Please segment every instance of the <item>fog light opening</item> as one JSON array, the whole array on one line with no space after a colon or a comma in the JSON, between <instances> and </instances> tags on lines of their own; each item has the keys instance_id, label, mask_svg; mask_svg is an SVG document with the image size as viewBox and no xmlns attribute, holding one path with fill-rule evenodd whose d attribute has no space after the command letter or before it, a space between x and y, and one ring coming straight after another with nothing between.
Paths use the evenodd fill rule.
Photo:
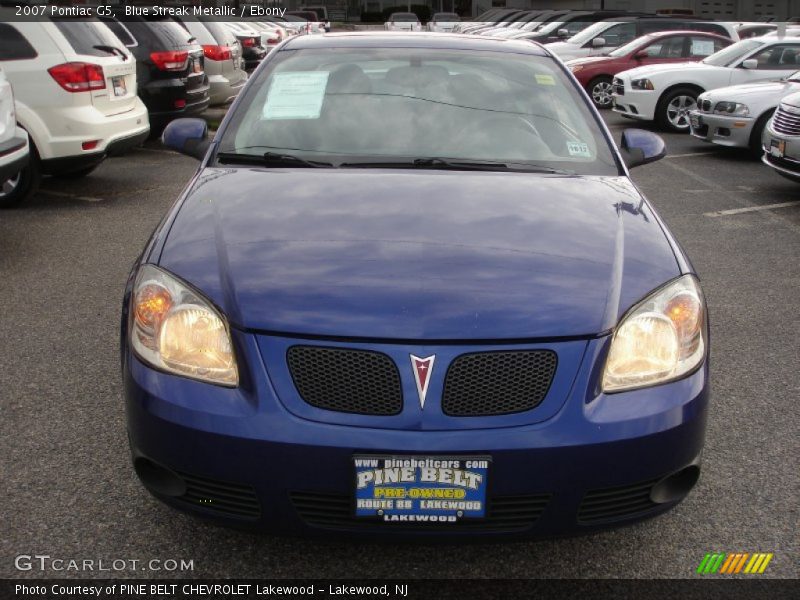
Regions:
<instances>
[{"instance_id":1,"label":"fog light opening","mask_svg":"<svg viewBox=\"0 0 800 600\"><path fill-rule=\"evenodd\" d=\"M651 500L656 503L660 504L677 501L685 497L698 481L700 473L700 467L697 465L691 465L679 471L666 477L653 486L650 495Z\"/></svg>"},{"instance_id":2,"label":"fog light opening","mask_svg":"<svg viewBox=\"0 0 800 600\"><path fill-rule=\"evenodd\" d=\"M157 464L149 459L142 457L137 457L134 462L134 468L143 485L153 492L168 496L182 496L186 490L185 482L177 475L168 469Z\"/></svg>"}]
</instances>

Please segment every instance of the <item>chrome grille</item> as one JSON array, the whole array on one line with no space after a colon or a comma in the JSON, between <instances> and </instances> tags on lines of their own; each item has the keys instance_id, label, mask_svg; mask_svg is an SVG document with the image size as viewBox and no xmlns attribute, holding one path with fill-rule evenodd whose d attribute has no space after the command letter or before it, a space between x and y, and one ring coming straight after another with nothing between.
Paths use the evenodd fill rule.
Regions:
<instances>
[{"instance_id":1,"label":"chrome grille","mask_svg":"<svg viewBox=\"0 0 800 600\"><path fill-rule=\"evenodd\" d=\"M773 118L773 124L772 126L775 132L787 135L794 136L800 135L800 115L791 113L786 110L781 105L776 112Z\"/></svg>"},{"instance_id":2,"label":"chrome grille","mask_svg":"<svg viewBox=\"0 0 800 600\"><path fill-rule=\"evenodd\" d=\"M702 101L698 103L698 105L701 111L708 113L710 113L712 109L712 104L710 100L702 100Z\"/></svg>"},{"instance_id":3,"label":"chrome grille","mask_svg":"<svg viewBox=\"0 0 800 600\"><path fill-rule=\"evenodd\" d=\"M612 89L613 93L620 95L624 95L624 84L622 80L618 78L613 78Z\"/></svg>"}]
</instances>

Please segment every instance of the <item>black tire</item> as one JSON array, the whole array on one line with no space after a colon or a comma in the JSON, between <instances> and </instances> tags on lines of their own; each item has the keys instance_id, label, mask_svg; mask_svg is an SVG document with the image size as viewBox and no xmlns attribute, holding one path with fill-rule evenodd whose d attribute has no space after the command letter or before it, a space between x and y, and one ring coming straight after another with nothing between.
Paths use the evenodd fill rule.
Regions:
<instances>
[{"instance_id":1,"label":"black tire","mask_svg":"<svg viewBox=\"0 0 800 600\"><path fill-rule=\"evenodd\" d=\"M608 76L598 76L591 80L587 86L587 92L595 105L599 109L607 109L611 107L611 94L612 78Z\"/></svg>"},{"instance_id":2,"label":"black tire","mask_svg":"<svg viewBox=\"0 0 800 600\"><path fill-rule=\"evenodd\" d=\"M755 123L751 132L749 143L750 151L754 158L759 159L763 156L764 153L762 147L762 135L767 123L774 113L775 109L771 109L759 117Z\"/></svg>"},{"instance_id":3,"label":"black tire","mask_svg":"<svg viewBox=\"0 0 800 600\"><path fill-rule=\"evenodd\" d=\"M697 98L701 92L694 88L686 87L680 87L670 90L662 95L657 105L655 119L658 125L662 128L668 131L687 133L690 131L688 111L696 108ZM690 103L680 100L681 105L678 107L671 106L672 102L682 98L691 99ZM677 126L679 122L682 126Z\"/></svg>"},{"instance_id":4,"label":"black tire","mask_svg":"<svg viewBox=\"0 0 800 600\"><path fill-rule=\"evenodd\" d=\"M28 165L20 171L18 175L0 183L0 209L5 209L17 207L32 196L38 189L41 179L41 171L38 154L31 144L31 151Z\"/></svg>"},{"instance_id":5,"label":"black tire","mask_svg":"<svg viewBox=\"0 0 800 600\"><path fill-rule=\"evenodd\" d=\"M99 164L86 168L74 171L67 172L54 174L53 176L58 178L67 179L78 179L86 176L92 173L99 165Z\"/></svg>"}]
</instances>

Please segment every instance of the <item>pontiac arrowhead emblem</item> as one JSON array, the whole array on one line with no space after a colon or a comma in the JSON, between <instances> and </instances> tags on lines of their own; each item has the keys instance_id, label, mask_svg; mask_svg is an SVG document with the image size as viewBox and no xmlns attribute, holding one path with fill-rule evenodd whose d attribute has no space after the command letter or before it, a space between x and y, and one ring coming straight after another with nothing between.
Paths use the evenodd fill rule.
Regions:
<instances>
[{"instance_id":1,"label":"pontiac arrowhead emblem","mask_svg":"<svg viewBox=\"0 0 800 600\"><path fill-rule=\"evenodd\" d=\"M418 357L412 354L410 356L411 362L420 402L421 409L424 409L425 401L431 374L435 358L435 354L425 358Z\"/></svg>"}]
</instances>

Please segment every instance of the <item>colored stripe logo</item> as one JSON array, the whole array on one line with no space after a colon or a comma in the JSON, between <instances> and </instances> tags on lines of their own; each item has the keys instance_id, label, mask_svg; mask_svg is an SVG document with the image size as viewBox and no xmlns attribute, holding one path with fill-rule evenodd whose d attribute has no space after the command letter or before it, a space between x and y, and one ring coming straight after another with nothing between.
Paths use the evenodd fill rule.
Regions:
<instances>
[{"instance_id":1,"label":"colored stripe logo","mask_svg":"<svg viewBox=\"0 0 800 600\"><path fill-rule=\"evenodd\" d=\"M763 574L774 555L772 553L706 553L696 571L699 574Z\"/></svg>"}]
</instances>

